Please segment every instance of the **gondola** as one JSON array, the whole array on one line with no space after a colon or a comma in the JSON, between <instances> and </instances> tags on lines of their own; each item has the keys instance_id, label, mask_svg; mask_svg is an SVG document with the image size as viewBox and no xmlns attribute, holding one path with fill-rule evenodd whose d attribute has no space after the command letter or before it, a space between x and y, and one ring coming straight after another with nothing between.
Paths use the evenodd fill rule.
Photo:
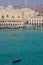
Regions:
<instances>
[{"instance_id":1,"label":"gondola","mask_svg":"<svg viewBox=\"0 0 43 65\"><path fill-rule=\"evenodd\" d=\"M11 62L15 63L22 61L20 60L22 59L18 59Z\"/></svg>"}]
</instances>

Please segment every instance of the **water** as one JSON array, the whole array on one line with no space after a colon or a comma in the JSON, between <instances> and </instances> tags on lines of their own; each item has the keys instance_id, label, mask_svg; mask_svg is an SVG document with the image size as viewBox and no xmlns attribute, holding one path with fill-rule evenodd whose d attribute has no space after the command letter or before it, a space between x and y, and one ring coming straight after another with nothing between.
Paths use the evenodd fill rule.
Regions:
<instances>
[{"instance_id":1,"label":"water","mask_svg":"<svg viewBox=\"0 0 43 65\"><path fill-rule=\"evenodd\" d=\"M14 31L0 31L0 65L43 65L43 31L31 30L18 30ZM17 59L22 59L21 62L20 62L13 64L12 61ZM16 34L17 36L16 37L12 36L12 34Z\"/></svg>"}]
</instances>

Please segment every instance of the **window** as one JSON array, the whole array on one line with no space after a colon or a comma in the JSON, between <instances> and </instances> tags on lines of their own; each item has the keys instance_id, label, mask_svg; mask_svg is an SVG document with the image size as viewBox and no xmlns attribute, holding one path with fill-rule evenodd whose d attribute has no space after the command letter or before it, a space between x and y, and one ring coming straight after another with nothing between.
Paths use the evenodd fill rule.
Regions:
<instances>
[{"instance_id":1,"label":"window","mask_svg":"<svg viewBox=\"0 0 43 65\"><path fill-rule=\"evenodd\" d=\"M0 22L2 22L1 20Z\"/></svg>"},{"instance_id":2,"label":"window","mask_svg":"<svg viewBox=\"0 0 43 65\"><path fill-rule=\"evenodd\" d=\"M43 20L42 21L43 23Z\"/></svg>"},{"instance_id":3,"label":"window","mask_svg":"<svg viewBox=\"0 0 43 65\"><path fill-rule=\"evenodd\" d=\"M42 22L42 26L43 28L43 24Z\"/></svg>"},{"instance_id":4,"label":"window","mask_svg":"<svg viewBox=\"0 0 43 65\"><path fill-rule=\"evenodd\" d=\"M6 27L8 25L6 22Z\"/></svg>"},{"instance_id":5,"label":"window","mask_svg":"<svg viewBox=\"0 0 43 65\"><path fill-rule=\"evenodd\" d=\"M17 17L20 18L20 16Z\"/></svg>"},{"instance_id":6,"label":"window","mask_svg":"<svg viewBox=\"0 0 43 65\"><path fill-rule=\"evenodd\" d=\"M11 22L10 20L9 22Z\"/></svg>"},{"instance_id":7,"label":"window","mask_svg":"<svg viewBox=\"0 0 43 65\"><path fill-rule=\"evenodd\" d=\"M21 24L20 23L20 25L21 25Z\"/></svg>"},{"instance_id":8,"label":"window","mask_svg":"<svg viewBox=\"0 0 43 65\"><path fill-rule=\"evenodd\" d=\"M38 21L41 22L41 20Z\"/></svg>"},{"instance_id":9,"label":"window","mask_svg":"<svg viewBox=\"0 0 43 65\"><path fill-rule=\"evenodd\" d=\"M36 26L36 23L33 24Z\"/></svg>"},{"instance_id":10,"label":"window","mask_svg":"<svg viewBox=\"0 0 43 65\"><path fill-rule=\"evenodd\" d=\"M1 21L4 22L6 21Z\"/></svg>"},{"instance_id":11,"label":"window","mask_svg":"<svg viewBox=\"0 0 43 65\"><path fill-rule=\"evenodd\" d=\"M1 17L4 18L4 16Z\"/></svg>"},{"instance_id":12,"label":"window","mask_svg":"<svg viewBox=\"0 0 43 65\"><path fill-rule=\"evenodd\" d=\"M31 25L31 23L28 24Z\"/></svg>"},{"instance_id":13,"label":"window","mask_svg":"<svg viewBox=\"0 0 43 65\"><path fill-rule=\"evenodd\" d=\"M14 16L11 17L14 18Z\"/></svg>"},{"instance_id":14,"label":"window","mask_svg":"<svg viewBox=\"0 0 43 65\"><path fill-rule=\"evenodd\" d=\"M37 25L38 27L38 22Z\"/></svg>"},{"instance_id":15,"label":"window","mask_svg":"<svg viewBox=\"0 0 43 65\"><path fill-rule=\"evenodd\" d=\"M4 25L5 27L5 24Z\"/></svg>"},{"instance_id":16,"label":"window","mask_svg":"<svg viewBox=\"0 0 43 65\"><path fill-rule=\"evenodd\" d=\"M14 24L13 25L14 27Z\"/></svg>"},{"instance_id":17,"label":"window","mask_svg":"<svg viewBox=\"0 0 43 65\"><path fill-rule=\"evenodd\" d=\"M33 20L32 21L33 23Z\"/></svg>"},{"instance_id":18,"label":"window","mask_svg":"<svg viewBox=\"0 0 43 65\"><path fill-rule=\"evenodd\" d=\"M18 25L19 25L19 24L18 23Z\"/></svg>"},{"instance_id":19,"label":"window","mask_svg":"<svg viewBox=\"0 0 43 65\"><path fill-rule=\"evenodd\" d=\"M6 17L9 17L9 15L6 15Z\"/></svg>"},{"instance_id":20,"label":"window","mask_svg":"<svg viewBox=\"0 0 43 65\"><path fill-rule=\"evenodd\" d=\"M33 21L36 22L36 20Z\"/></svg>"},{"instance_id":21,"label":"window","mask_svg":"<svg viewBox=\"0 0 43 65\"><path fill-rule=\"evenodd\" d=\"M12 27L12 24L11 25Z\"/></svg>"},{"instance_id":22,"label":"window","mask_svg":"<svg viewBox=\"0 0 43 65\"><path fill-rule=\"evenodd\" d=\"M0 25L1 27L1 23Z\"/></svg>"},{"instance_id":23,"label":"window","mask_svg":"<svg viewBox=\"0 0 43 65\"><path fill-rule=\"evenodd\" d=\"M37 21L38 23L38 20Z\"/></svg>"},{"instance_id":24,"label":"window","mask_svg":"<svg viewBox=\"0 0 43 65\"><path fill-rule=\"evenodd\" d=\"M14 25L17 26L17 24Z\"/></svg>"},{"instance_id":25,"label":"window","mask_svg":"<svg viewBox=\"0 0 43 65\"><path fill-rule=\"evenodd\" d=\"M39 27L41 24L42 23L39 23Z\"/></svg>"},{"instance_id":26,"label":"window","mask_svg":"<svg viewBox=\"0 0 43 65\"><path fill-rule=\"evenodd\" d=\"M14 22L16 21L11 21Z\"/></svg>"},{"instance_id":27,"label":"window","mask_svg":"<svg viewBox=\"0 0 43 65\"><path fill-rule=\"evenodd\" d=\"M8 25L10 26L10 22Z\"/></svg>"},{"instance_id":28,"label":"window","mask_svg":"<svg viewBox=\"0 0 43 65\"><path fill-rule=\"evenodd\" d=\"M28 19L25 24L28 25Z\"/></svg>"},{"instance_id":29,"label":"window","mask_svg":"<svg viewBox=\"0 0 43 65\"><path fill-rule=\"evenodd\" d=\"M32 24L33 26L33 23Z\"/></svg>"}]
</instances>

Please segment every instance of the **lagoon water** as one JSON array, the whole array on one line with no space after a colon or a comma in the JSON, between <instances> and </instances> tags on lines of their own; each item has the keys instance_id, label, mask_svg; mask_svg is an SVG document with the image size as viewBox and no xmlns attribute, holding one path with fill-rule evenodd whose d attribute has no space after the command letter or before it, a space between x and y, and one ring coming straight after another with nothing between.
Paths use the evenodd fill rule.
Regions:
<instances>
[{"instance_id":1,"label":"lagoon water","mask_svg":"<svg viewBox=\"0 0 43 65\"><path fill-rule=\"evenodd\" d=\"M0 34L0 65L39 65L43 65L43 31L31 30L21 30L7 31L2 31L1 29ZM17 59L22 59L21 62L15 63L13 64L12 61ZM15 38L13 35L12 37L12 34L16 34Z\"/></svg>"}]
</instances>

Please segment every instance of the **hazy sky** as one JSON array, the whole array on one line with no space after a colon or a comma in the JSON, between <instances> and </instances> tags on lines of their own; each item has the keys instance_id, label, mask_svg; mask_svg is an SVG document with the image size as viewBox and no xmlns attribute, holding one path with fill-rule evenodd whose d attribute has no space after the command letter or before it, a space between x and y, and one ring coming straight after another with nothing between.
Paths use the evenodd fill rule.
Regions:
<instances>
[{"instance_id":1,"label":"hazy sky","mask_svg":"<svg viewBox=\"0 0 43 65\"><path fill-rule=\"evenodd\" d=\"M15 3L20 4L24 3L24 0L0 0L0 4L4 5L3 4L5 5L9 3L7 2L13 2L13 5ZM33 5L43 5L43 0L27 0L28 2L28 4Z\"/></svg>"}]
</instances>

